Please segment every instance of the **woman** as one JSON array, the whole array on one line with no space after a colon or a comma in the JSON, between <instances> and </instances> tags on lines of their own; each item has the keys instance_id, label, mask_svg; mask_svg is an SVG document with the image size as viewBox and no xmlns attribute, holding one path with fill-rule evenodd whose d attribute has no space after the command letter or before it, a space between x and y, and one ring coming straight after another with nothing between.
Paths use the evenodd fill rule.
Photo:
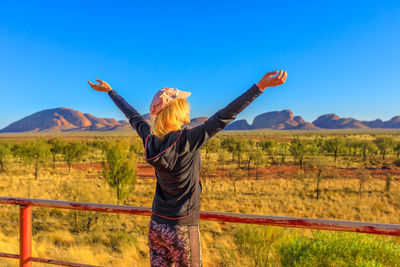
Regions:
<instances>
[{"instance_id":1,"label":"woman","mask_svg":"<svg viewBox=\"0 0 400 267\"><path fill-rule=\"evenodd\" d=\"M177 266L201 266L201 250L199 232L200 204L201 184L199 175L201 164L200 148L212 137L221 130L268 87L280 85L286 81L287 72L283 70L266 73L260 81L224 108L220 110L201 125L190 129L181 126L190 122L189 115L189 105L186 99L191 93L172 88L164 88L158 91L154 97L150 106L150 111L155 119L152 126L147 123L142 116L109 86L106 82L96 79L101 84L94 84L89 81L90 86L95 90L107 93L118 107L125 115L142 140L145 148L145 160L154 167L157 180L155 196L153 202L148 236L150 252L150 260L152 266Z\"/></svg>"}]
</instances>

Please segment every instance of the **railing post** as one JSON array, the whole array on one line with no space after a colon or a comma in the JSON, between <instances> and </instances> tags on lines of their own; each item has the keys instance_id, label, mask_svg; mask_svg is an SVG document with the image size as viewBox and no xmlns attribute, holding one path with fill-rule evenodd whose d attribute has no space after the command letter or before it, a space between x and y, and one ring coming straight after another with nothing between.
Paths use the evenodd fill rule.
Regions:
<instances>
[{"instance_id":1,"label":"railing post","mask_svg":"<svg viewBox=\"0 0 400 267\"><path fill-rule=\"evenodd\" d=\"M20 267L31 267L32 265L31 259L32 253L32 206L28 205L28 206L21 205L20 208L20 257L19 255L20 263Z\"/></svg>"}]
</instances>

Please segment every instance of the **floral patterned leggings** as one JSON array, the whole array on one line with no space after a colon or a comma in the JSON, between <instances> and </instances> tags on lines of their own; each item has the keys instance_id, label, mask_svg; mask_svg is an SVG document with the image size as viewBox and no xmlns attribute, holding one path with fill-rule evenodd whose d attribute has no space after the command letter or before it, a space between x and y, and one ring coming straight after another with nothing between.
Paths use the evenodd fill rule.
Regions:
<instances>
[{"instance_id":1,"label":"floral patterned leggings","mask_svg":"<svg viewBox=\"0 0 400 267\"><path fill-rule=\"evenodd\" d=\"M148 237L150 252L150 258L151 266L171 266L174 262L175 267L186 266L202 266L201 257L201 250L199 230L198 226L177 225L165 224L160 224L150 219Z\"/></svg>"}]
</instances>

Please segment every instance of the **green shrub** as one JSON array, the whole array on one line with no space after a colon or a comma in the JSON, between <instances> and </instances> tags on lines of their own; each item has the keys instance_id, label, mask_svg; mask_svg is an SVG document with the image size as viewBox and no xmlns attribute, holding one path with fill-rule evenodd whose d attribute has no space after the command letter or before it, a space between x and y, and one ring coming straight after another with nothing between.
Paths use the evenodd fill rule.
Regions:
<instances>
[{"instance_id":1,"label":"green shrub","mask_svg":"<svg viewBox=\"0 0 400 267\"><path fill-rule=\"evenodd\" d=\"M283 228L263 226L246 225L238 228L235 232L234 237L234 241L237 246L238 251L242 259L244 265L249 263L253 266L259 266L274 265L274 254L275 247L281 240L283 236L284 230Z\"/></svg>"},{"instance_id":2,"label":"green shrub","mask_svg":"<svg viewBox=\"0 0 400 267\"><path fill-rule=\"evenodd\" d=\"M116 191L117 203L126 200L129 196L134 190L136 183L136 155L132 154L127 148L129 147L125 143L121 142L116 142L109 145L105 150L106 162L102 162L103 169L102 174L104 178L110 187Z\"/></svg>"},{"instance_id":3,"label":"green shrub","mask_svg":"<svg viewBox=\"0 0 400 267\"><path fill-rule=\"evenodd\" d=\"M380 164L381 162L379 160L369 159L369 162L372 166L376 166Z\"/></svg>"},{"instance_id":4,"label":"green shrub","mask_svg":"<svg viewBox=\"0 0 400 267\"><path fill-rule=\"evenodd\" d=\"M395 166L400 167L400 159L396 159L393 163Z\"/></svg>"},{"instance_id":5,"label":"green shrub","mask_svg":"<svg viewBox=\"0 0 400 267\"><path fill-rule=\"evenodd\" d=\"M137 241L133 235L124 232L118 231L114 232L111 232L107 233L107 239L106 246L119 253L122 253L122 248L129 245L129 244L133 244L137 243Z\"/></svg>"},{"instance_id":6,"label":"green shrub","mask_svg":"<svg viewBox=\"0 0 400 267\"><path fill-rule=\"evenodd\" d=\"M314 236L312 238L303 236L298 236L280 247L281 263L284 266L400 266L399 257L400 259L400 246L394 242L371 235L356 233L313 231Z\"/></svg>"}]
</instances>

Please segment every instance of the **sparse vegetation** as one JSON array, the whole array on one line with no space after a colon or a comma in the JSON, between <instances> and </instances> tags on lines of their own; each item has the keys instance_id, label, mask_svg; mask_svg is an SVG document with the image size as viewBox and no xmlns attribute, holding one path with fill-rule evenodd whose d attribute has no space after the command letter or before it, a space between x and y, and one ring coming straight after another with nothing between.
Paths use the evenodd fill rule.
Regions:
<instances>
[{"instance_id":1,"label":"sparse vegetation","mask_svg":"<svg viewBox=\"0 0 400 267\"><path fill-rule=\"evenodd\" d=\"M395 147L400 139L400 134L348 132L344 133L288 132L254 132L250 134L223 132L208 149L206 158L206 147L202 151L203 156L202 176L203 182L202 209L207 210L285 216L319 218L400 224L400 167L394 163L398 156ZM15 136L0 140L0 149L7 147L3 163L5 172L0 172L0 195L9 196L105 203L124 203L139 206L151 206L156 182L153 169L146 164L142 155L137 153L143 153L141 140L134 136L81 136L71 135L36 138ZM355 266L396 266L399 255L400 239L396 237L341 233L277 227L246 225L200 221L204 266L346 266L346 262L353 262ZM108 214L91 212L33 208L34 256L105 266L148 266L147 229L149 217ZM18 253L18 207L0 205L0 252ZM104 177L104 172L119 173L111 171L112 153L107 151L114 146L116 166L124 166L124 160L130 159L129 167L137 166L137 171L121 171L123 177L133 177L137 172L137 181L123 182L133 186L135 190L118 199L115 187L109 185ZM38 161L38 174L35 180L35 160L25 161L26 147L34 147L35 143L46 144L49 150L46 157ZM393 139L393 146L387 148L384 159L375 142L380 136ZM336 137L344 139L342 148L336 152L324 148L325 141ZM69 158L65 156L66 149L53 151L55 139L59 139L62 147L70 145L78 156ZM263 151L256 143L272 140L273 152ZM0 266L14 266L17 260L0 258ZM349 260L343 263L346 256Z\"/></svg>"},{"instance_id":2,"label":"sparse vegetation","mask_svg":"<svg viewBox=\"0 0 400 267\"><path fill-rule=\"evenodd\" d=\"M136 155L128 150L129 145L124 142L116 142L111 144L105 148L106 161L102 163L103 170L102 174L108 185L116 192L117 202L118 204L122 201L126 200L133 191L135 187L136 181Z\"/></svg>"}]
</instances>

